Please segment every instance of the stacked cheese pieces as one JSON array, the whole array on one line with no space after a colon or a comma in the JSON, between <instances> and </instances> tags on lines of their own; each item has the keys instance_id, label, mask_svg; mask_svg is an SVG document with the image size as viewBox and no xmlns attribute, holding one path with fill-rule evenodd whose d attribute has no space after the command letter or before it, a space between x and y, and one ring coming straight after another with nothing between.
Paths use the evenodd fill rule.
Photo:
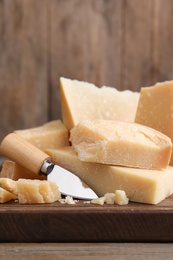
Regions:
<instances>
[{"instance_id":1,"label":"stacked cheese pieces","mask_svg":"<svg viewBox=\"0 0 173 260\"><path fill-rule=\"evenodd\" d=\"M169 137L143 125L135 124L132 120L120 119L125 122L119 122L119 118L113 118L114 122L107 118L103 117L95 120L88 115L88 120L82 120L75 123L73 119L80 113L81 114L90 109L90 104L86 108L83 102L83 83L81 83L81 88L78 94L78 100L80 108L77 113L74 110L74 105L76 98L76 94L73 95L73 87L76 83L74 82L66 84L66 80L61 79L61 92L63 93L62 104L64 111L70 115L65 123L69 126L73 120L73 125L70 139L73 147L69 147L55 150L51 149L46 150L54 162L71 171L84 180L90 187L94 189L98 196L103 196L108 192L114 192L118 189L124 190L131 201L154 204L158 203L173 193L173 168L169 165L172 149L172 143ZM70 98L68 94L67 95L69 87ZM125 113L128 114L128 106ZM104 107L102 112L106 113ZM109 112L109 107L107 104L107 109ZM117 105L117 115L119 110ZM90 91L88 87L88 96ZM130 104L132 99L128 100ZM97 95L94 100L97 100ZM90 103L93 103L93 98ZM113 100L116 104L116 99ZM79 89L79 82L77 86ZM133 123L126 122L132 121ZM97 110L97 106L94 108ZM117 126L119 129L117 132Z\"/></svg>"},{"instance_id":2,"label":"stacked cheese pieces","mask_svg":"<svg viewBox=\"0 0 173 260\"><path fill-rule=\"evenodd\" d=\"M169 166L169 163L172 151L172 143L167 134L153 126L148 124L148 125L162 132L143 126L148 123L137 121L141 117L142 97L142 90L140 94L130 91L119 91L113 88L107 87L98 88L92 84L62 78L60 79L63 123L59 120L51 122L36 128L17 131L15 132L42 150L47 152L51 157L53 162L73 172L87 183L100 197L108 193L113 193L117 190L124 190L130 201L154 204L158 203L173 193L173 167ZM56 201L60 196L59 191L45 180L34 180L37 176L23 168L13 162L6 160L3 165L0 181L1 185L0 194L2 198L1 203L13 199L20 199L20 203L44 203ZM55 197L49 197L47 193L55 193ZM154 102L153 102L149 109L152 112ZM13 187L13 191L9 189L8 186ZM69 132L70 135L71 147L69 141ZM9 178L14 181L9 183ZM134 123L135 120L141 124ZM158 93L157 100L160 97ZM31 196L35 193L35 197Z\"/></svg>"}]
</instances>

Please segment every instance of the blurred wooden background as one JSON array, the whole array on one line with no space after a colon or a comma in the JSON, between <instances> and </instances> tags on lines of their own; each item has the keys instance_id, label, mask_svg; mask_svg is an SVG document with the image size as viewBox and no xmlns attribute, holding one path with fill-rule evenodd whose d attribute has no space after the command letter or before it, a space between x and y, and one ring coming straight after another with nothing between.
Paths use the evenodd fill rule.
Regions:
<instances>
[{"instance_id":1,"label":"blurred wooden background","mask_svg":"<svg viewBox=\"0 0 173 260\"><path fill-rule=\"evenodd\" d=\"M99 86L105 85L115 87L120 90L127 89L139 91L140 87L151 85L158 81L173 80L173 0L68 0L0 0L0 127L0 139L13 130L33 127L54 119L61 118L61 113L59 93L59 76L91 82Z\"/></svg>"}]
</instances>

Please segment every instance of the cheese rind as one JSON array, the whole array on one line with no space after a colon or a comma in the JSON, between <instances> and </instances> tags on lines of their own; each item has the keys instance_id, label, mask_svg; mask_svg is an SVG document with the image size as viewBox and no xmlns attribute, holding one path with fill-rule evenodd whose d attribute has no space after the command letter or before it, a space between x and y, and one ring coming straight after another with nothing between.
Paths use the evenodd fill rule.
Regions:
<instances>
[{"instance_id":1,"label":"cheese rind","mask_svg":"<svg viewBox=\"0 0 173 260\"><path fill-rule=\"evenodd\" d=\"M77 175L80 178L90 187L94 190L99 197L103 196L107 193L112 193L116 190L124 190L128 199L131 201L152 204L156 204L160 202L173 193L173 167L169 166L167 169L161 170L150 170L133 168L117 166L112 166L101 164L96 163L82 162L77 156L72 147L67 147L56 150L50 149L45 151L50 155L53 162L70 171Z\"/></svg>"},{"instance_id":2,"label":"cheese rind","mask_svg":"<svg viewBox=\"0 0 173 260\"><path fill-rule=\"evenodd\" d=\"M20 179L15 183L17 183L18 197L19 203L22 204L42 203L51 203L56 201L60 199L61 197L60 191L55 183L49 181L33 180Z\"/></svg>"},{"instance_id":3,"label":"cheese rind","mask_svg":"<svg viewBox=\"0 0 173 260\"><path fill-rule=\"evenodd\" d=\"M140 96L138 106L136 113L135 122L151 127L161 132L170 137L173 142L173 130L172 132L173 126L173 81L164 81L166 82L158 83L154 86L141 88ZM173 165L173 155L172 155L170 163L170 165Z\"/></svg>"},{"instance_id":4,"label":"cheese rind","mask_svg":"<svg viewBox=\"0 0 173 260\"><path fill-rule=\"evenodd\" d=\"M69 144L69 136L67 128L64 125L61 121L62 120L55 120L47 123L41 126L33 128L21 130L18 130L14 131L14 132L34 145L43 151L48 148L57 148L70 145Z\"/></svg>"},{"instance_id":5,"label":"cheese rind","mask_svg":"<svg viewBox=\"0 0 173 260\"><path fill-rule=\"evenodd\" d=\"M172 151L172 143L170 138L160 132L148 127L138 124L112 120L101 120L97 119L95 120L89 120L78 123L71 131L70 138L71 143L79 157L83 161L101 163L105 164L118 165L150 169L162 169L168 167Z\"/></svg>"},{"instance_id":6,"label":"cheese rind","mask_svg":"<svg viewBox=\"0 0 173 260\"><path fill-rule=\"evenodd\" d=\"M69 130L73 127L79 122L88 119L93 119L97 118L104 119L112 119L128 121L134 121L135 116L138 103L139 96L139 92L133 92L129 90L119 91L112 87L108 87L104 86L100 88L91 83L68 79L61 77L60 80L60 90L61 96L62 114L63 122Z\"/></svg>"}]
</instances>

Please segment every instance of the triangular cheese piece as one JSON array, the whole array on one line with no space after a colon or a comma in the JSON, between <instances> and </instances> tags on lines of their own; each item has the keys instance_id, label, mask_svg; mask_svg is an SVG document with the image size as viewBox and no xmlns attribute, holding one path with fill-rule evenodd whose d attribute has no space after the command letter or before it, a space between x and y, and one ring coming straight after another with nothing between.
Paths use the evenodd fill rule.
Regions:
<instances>
[{"instance_id":1,"label":"triangular cheese piece","mask_svg":"<svg viewBox=\"0 0 173 260\"><path fill-rule=\"evenodd\" d=\"M100 88L90 83L74 80L72 80L61 77L60 80L61 100L62 104L62 112L63 122L69 130L73 127L79 122L88 119L113 119L118 120L129 121L133 122L135 117L139 96L139 92L133 92L129 90L119 91L112 87L108 87L104 86Z\"/></svg>"}]
</instances>

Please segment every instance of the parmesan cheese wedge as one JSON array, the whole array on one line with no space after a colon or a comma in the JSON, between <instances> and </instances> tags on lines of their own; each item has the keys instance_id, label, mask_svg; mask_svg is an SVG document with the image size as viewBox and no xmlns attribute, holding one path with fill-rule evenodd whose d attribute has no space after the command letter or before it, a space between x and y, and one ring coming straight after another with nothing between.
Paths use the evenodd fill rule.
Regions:
<instances>
[{"instance_id":1,"label":"parmesan cheese wedge","mask_svg":"<svg viewBox=\"0 0 173 260\"><path fill-rule=\"evenodd\" d=\"M164 81L166 82L158 83L154 86L141 88L140 97L138 106L135 119L135 122L143 124L153 128L163 133L171 138L171 139L173 143L173 87L173 81ZM172 155L170 163L170 165L173 165L173 155Z\"/></svg>"},{"instance_id":2,"label":"parmesan cheese wedge","mask_svg":"<svg viewBox=\"0 0 173 260\"><path fill-rule=\"evenodd\" d=\"M79 122L83 120L90 119L100 118L101 119L113 119L127 121L134 121L139 97L139 93L128 90L120 91L112 87L108 87L104 86L100 88L91 83L68 79L61 77L60 80L60 87L62 110L62 114L63 122L69 130L75 126Z\"/></svg>"},{"instance_id":3,"label":"parmesan cheese wedge","mask_svg":"<svg viewBox=\"0 0 173 260\"><path fill-rule=\"evenodd\" d=\"M129 122L125 122L112 120L105 120L98 119L94 120L88 120L78 123L71 131L70 140L74 149L78 155L80 160L84 161L115 165L119 165L133 167L151 169L161 169L166 168L169 164L172 151L172 143L170 138L160 132L148 127L142 125Z\"/></svg>"},{"instance_id":4,"label":"parmesan cheese wedge","mask_svg":"<svg viewBox=\"0 0 173 260\"><path fill-rule=\"evenodd\" d=\"M163 170L150 170L133 168L117 166L112 166L96 163L82 162L77 156L72 147L68 147L55 150L49 149L45 151L50 155L53 162L70 171L75 174L85 182L96 192L99 197L103 197L107 193L113 193L117 190L123 190L126 194L127 198L131 201L152 204L156 204L160 202L173 193L173 167L169 166L169 167Z\"/></svg>"},{"instance_id":5,"label":"parmesan cheese wedge","mask_svg":"<svg viewBox=\"0 0 173 260\"><path fill-rule=\"evenodd\" d=\"M43 151L48 148L57 148L70 145L69 144L69 140L68 131L67 129L60 120L55 120L47 123L41 126L33 128L21 130L18 130L14 131L14 132L34 145Z\"/></svg>"},{"instance_id":6,"label":"parmesan cheese wedge","mask_svg":"<svg viewBox=\"0 0 173 260\"><path fill-rule=\"evenodd\" d=\"M46 176L42 175L37 175L29 170L19 165L14 162L9 160L5 160L2 165L2 169L0 175L1 178L6 178L14 180L17 180L21 178L28 179L38 179L42 180L46 179Z\"/></svg>"},{"instance_id":7,"label":"parmesan cheese wedge","mask_svg":"<svg viewBox=\"0 0 173 260\"><path fill-rule=\"evenodd\" d=\"M17 199L17 196L14 194L8 191L1 187L0 188L0 203L4 203L9 201Z\"/></svg>"},{"instance_id":8,"label":"parmesan cheese wedge","mask_svg":"<svg viewBox=\"0 0 173 260\"><path fill-rule=\"evenodd\" d=\"M13 180L9 178L0 178L0 186L4 189L16 195L18 194L17 189L16 181Z\"/></svg>"},{"instance_id":9,"label":"parmesan cheese wedge","mask_svg":"<svg viewBox=\"0 0 173 260\"><path fill-rule=\"evenodd\" d=\"M70 145L69 144L69 134L67 129L62 123L60 120L55 120L47 123L41 126L33 128L21 130L19 130L13 131L43 151L48 148L57 148ZM38 179L42 180L47 178L46 177L42 175L36 175L36 174L17 164L16 163L9 160L5 160L2 166L0 177L9 178L13 179L14 180L18 180L19 178L32 179Z\"/></svg>"},{"instance_id":10,"label":"parmesan cheese wedge","mask_svg":"<svg viewBox=\"0 0 173 260\"><path fill-rule=\"evenodd\" d=\"M61 197L60 191L59 190L57 186L54 182L37 180L32 180L20 179L15 183L17 184L18 196L19 203L22 204L42 203L51 203L56 201L60 199Z\"/></svg>"}]
</instances>

